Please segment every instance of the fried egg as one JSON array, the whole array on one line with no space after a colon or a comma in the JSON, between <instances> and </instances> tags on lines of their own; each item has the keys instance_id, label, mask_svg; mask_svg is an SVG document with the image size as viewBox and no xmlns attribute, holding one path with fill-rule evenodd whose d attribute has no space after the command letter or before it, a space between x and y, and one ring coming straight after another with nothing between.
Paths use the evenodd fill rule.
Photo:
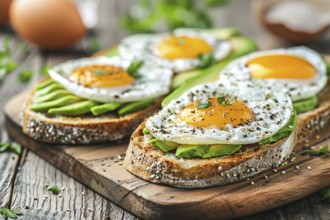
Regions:
<instances>
[{"instance_id":1,"label":"fried egg","mask_svg":"<svg viewBox=\"0 0 330 220\"><path fill-rule=\"evenodd\" d=\"M152 66L143 64L137 71L136 73L138 77L133 77L127 70L133 62L133 61L124 60L119 57L114 57L110 58L104 57L98 58L85 58L68 61L53 67L49 71L49 75L66 89L76 95L88 99L101 102L128 102L151 98L159 97L169 92L172 75L172 70L165 68Z\"/></svg>"},{"instance_id":2,"label":"fried egg","mask_svg":"<svg viewBox=\"0 0 330 220\"><path fill-rule=\"evenodd\" d=\"M269 81L273 83L274 90L279 91L283 91L289 94L293 101L297 101L307 99L316 95L324 88L327 82L326 66L320 54L306 47L294 47L286 49L279 49L257 52L249 54L234 61L224 70L220 73L220 79L223 80L233 82L256 79L255 80Z\"/></svg>"},{"instance_id":3,"label":"fried egg","mask_svg":"<svg viewBox=\"0 0 330 220\"><path fill-rule=\"evenodd\" d=\"M181 144L250 144L258 142L273 135L287 124L293 112L292 102L290 98L287 94L279 92L274 92L270 83L253 82L249 81L240 83L230 84L219 81L211 83L197 86L187 91L179 98L172 101L157 114L149 118L146 122L146 127L153 136L161 140L172 141Z\"/></svg>"},{"instance_id":4,"label":"fried egg","mask_svg":"<svg viewBox=\"0 0 330 220\"><path fill-rule=\"evenodd\" d=\"M146 61L157 65L166 67L171 69L175 72L183 71L195 68L201 64L199 56L208 53L212 53L215 60L218 61L224 59L230 52L232 47L230 41L226 40L220 40L210 33L196 29L177 29L171 33L149 34L139 34L130 36L122 40L118 48L120 55L123 57L131 59L142 58Z\"/></svg>"}]
</instances>

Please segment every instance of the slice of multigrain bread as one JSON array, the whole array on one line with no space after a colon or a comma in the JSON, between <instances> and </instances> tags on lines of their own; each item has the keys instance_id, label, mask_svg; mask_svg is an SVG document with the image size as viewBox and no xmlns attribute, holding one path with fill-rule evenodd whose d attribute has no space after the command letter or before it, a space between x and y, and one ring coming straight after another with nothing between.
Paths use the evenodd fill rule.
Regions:
<instances>
[{"instance_id":1,"label":"slice of multigrain bread","mask_svg":"<svg viewBox=\"0 0 330 220\"><path fill-rule=\"evenodd\" d=\"M288 137L274 143L261 146L257 145L249 145L243 146L241 150L230 156L217 157L206 159L182 159L178 158L172 153L163 153L149 143L152 136L143 134L144 122L136 130L131 137L131 141L127 150L124 162L124 167L129 171L135 175L150 182L166 184L181 188L200 188L218 185L222 185L240 181L247 178L269 169L274 166L278 165L287 157L291 154L293 146L294 132Z\"/></svg>"},{"instance_id":2,"label":"slice of multigrain bread","mask_svg":"<svg viewBox=\"0 0 330 220\"><path fill-rule=\"evenodd\" d=\"M22 122L23 132L34 139L41 141L52 143L71 144L82 144L97 143L117 140L131 135L135 128L147 117L160 108L160 103L161 99L158 99L155 103L144 109L137 112L120 117L110 113L99 116L85 115L79 117L75 116L74 117L68 116L60 116L44 113L31 111L30 108L33 101L33 97L34 91L32 91L25 102L22 113Z\"/></svg>"},{"instance_id":3,"label":"slice of multigrain bread","mask_svg":"<svg viewBox=\"0 0 330 220\"><path fill-rule=\"evenodd\" d=\"M296 145L316 136L316 135L330 123L330 81L327 85L318 96L318 104L317 108L311 111L298 115L296 129L290 136L275 143L260 146L256 145L249 145L244 147L238 152L233 155L229 156L206 159L182 159L178 158L172 153L165 154L150 144L149 141L152 137L149 135L143 135L142 131L145 126L143 122L133 134L128 148L124 162L125 168L133 174L151 182L166 184L181 188L199 188L217 185L222 185L237 182L267 170L279 164L290 155L293 149Z\"/></svg>"}]
</instances>

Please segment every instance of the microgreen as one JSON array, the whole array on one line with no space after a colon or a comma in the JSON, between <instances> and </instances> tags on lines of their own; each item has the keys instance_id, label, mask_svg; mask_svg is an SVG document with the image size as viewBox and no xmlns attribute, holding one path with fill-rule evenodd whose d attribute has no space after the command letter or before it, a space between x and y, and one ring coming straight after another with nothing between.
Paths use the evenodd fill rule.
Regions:
<instances>
[{"instance_id":1,"label":"microgreen","mask_svg":"<svg viewBox=\"0 0 330 220\"><path fill-rule=\"evenodd\" d=\"M23 213L17 210L12 210L8 208L0 208L0 215L1 215L8 218L17 219L17 217L23 215Z\"/></svg>"},{"instance_id":2,"label":"microgreen","mask_svg":"<svg viewBox=\"0 0 330 220\"><path fill-rule=\"evenodd\" d=\"M46 185L46 189L51 192L53 193L51 194L58 195L60 192L60 190L58 186L54 185Z\"/></svg>"},{"instance_id":3,"label":"microgreen","mask_svg":"<svg viewBox=\"0 0 330 220\"><path fill-rule=\"evenodd\" d=\"M317 156L319 156L325 154L327 154L329 151L329 149L328 145L324 145L321 149L317 151L311 150L305 151L300 154L304 155Z\"/></svg>"},{"instance_id":4,"label":"microgreen","mask_svg":"<svg viewBox=\"0 0 330 220\"><path fill-rule=\"evenodd\" d=\"M134 62L130 64L130 66L126 69L128 70L126 70L128 74L134 78L140 78L141 76L138 72L138 71L142 66L145 63L142 61L137 61L139 62Z\"/></svg>"},{"instance_id":5,"label":"microgreen","mask_svg":"<svg viewBox=\"0 0 330 220\"><path fill-rule=\"evenodd\" d=\"M204 69L214 64L215 62L215 60L212 52L208 52L210 53L206 53L199 56L198 59L200 62L200 63L197 67L200 69Z\"/></svg>"},{"instance_id":6,"label":"microgreen","mask_svg":"<svg viewBox=\"0 0 330 220\"><path fill-rule=\"evenodd\" d=\"M22 148L21 146L16 143L15 143L4 142L0 144L0 153L3 152L9 151L13 152L17 154L21 154Z\"/></svg>"},{"instance_id":7,"label":"microgreen","mask_svg":"<svg viewBox=\"0 0 330 220\"><path fill-rule=\"evenodd\" d=\"M200 109L205 109L211 106L211 102L207 99L201 99L198 103L198 104L197 108Z\"/></svg>"},{"instance_id":8,"label":"microgreen","mask_svg":"<svg viewBox=\"0 0 330 220\"><path fill-rule=\"evenodd\" d=\"M26 70L21 71L18 77L19 82L24 83L26 83L30 81L33 76L33 74L34 74L32 70L30 70L26 69Z\"/></svg>"},{"instance_id":9,"label":"microgreen","mask_svg":"<svg viewBox=\"0 0 330 220\"><path fill-rule=\"evenodd\" d=\"M233 100L228 97L224 96L219 96L221 97L217 97L218 103L222 105L229 106L227 105L232 105L234 103Z\"/></svg>"}]
</instances>

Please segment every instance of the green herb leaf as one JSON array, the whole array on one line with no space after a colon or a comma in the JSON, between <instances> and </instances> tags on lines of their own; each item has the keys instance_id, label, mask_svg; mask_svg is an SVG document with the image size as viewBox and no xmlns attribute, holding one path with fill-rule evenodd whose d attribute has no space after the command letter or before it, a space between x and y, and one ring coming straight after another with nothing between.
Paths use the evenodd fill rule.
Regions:
<instances>
[{"instance_id":1,"label":"green herb leaf","mask_svg":"<svg viewBox=\"0 0 330 220\"><path fill-rule=\"evenodd\" d=\"M10 47L10 41L9 37L5 36L3 39L2 44L3 42L3 47L5 51L9 56L11 52Z\"/></svg>"},{"instance_id":2,"label":"green herb leaf","mask_svg":"<svg viewBox=\"0 0 330 220\"><path fill-rule=\"evenodd\" d=\"M311 150L305 151L300 154L304 155L317 156L319 156L325 154L327 154L329 152L329 148L328 145L324 145L326 146L323 146L320 150L316 151Z\"/></svg>"},{"instance_id":3,"label":"green herb leaf","mask_svg":"<svg viewBox=\"0 0 330 220\"><path fill-rule=\"evenodd\" d=\"M46 189L51 192L53 193L51 194L58 195L60 192L60 190L58 186L54 185L46 185Z\"/></svg>"},{"instance_id":4,"label":"green herb leaf","mask_svg":"<svg viewBox=\"0 0 330 220\"><path fill-rule=\"evenodd\" d=\"M101 74L99 75L104 74L109 74L109 71L105 70L97 69L95 70L93 70L93 74Z\"/></svg>"},{"instance_id":5,"label":"green herb leaf","mask_svg":"<svg viewBox=\"0 0 330 220\"><path fill-rule=\"evenodd\" d=\"M18 143L13 143L12 145L11 143L9 150L13 152L14 152L19 155L20 153L21 155L22 149L21 145L17 144Z\"/></svg>"},{"instance_id":6,"label":"green herb leaf","mask_svg":"<svg viewBox=\"0 0 330 220\"><path fill-rule=\"evenodd\" d=\"M200 109L205 109L211 106L211 104L209 100L207 99L201 99L198 103L198 104L197 108Z\"/></svg>"},{"instance_id":7,"label":"green herb leaf","mask_svg":"<svg viewBox=\"0 0 330 220\"><path fill-rule=\"evenodd\" d=\"M330 187L328 187L322 190L321 191L321 198L322 200L326 200L330 201Z\"/></svg>"},{"instance_id":8,"label":"green herb leaf","mask_svg":"<svg viewBox=\"0 0 330 220\"><path fill-rule=\"evenodd\" d=\"M219 104L224 105L226 106L231 105L234 103L233 100L228 97L224 96L219 97L217 99Z\"/></svg>"},{"instance_id":9,"label":"green herb leaf","mask_svg":"<svg viewBox=\"0 0 330 220\"><path fill-rule=\"evenodd\" d=\"M0 67L1 69L5 69L7 71L5 72L10 72L16 69L18 65L17 62L11 59L7 58L3 58L0 63Z\"/></svg>"},{"instance_id":10,"label":"green herb leaf","mask_svg":"<svg viewBox=\"0 0 330 220\"><path fill-rule=\"evenodd\" d=\"M24 70L21 72L20 73L18 77L18 80L22 83L26 83L30 81L33 76L34 72L33 74L33 71L29 70Z\"/></svg>"},{"instance_id":11,"label":"green herb leaf","mask_svg":"<svg viewBox=\"0 0 330 220\"><path fill-rule=\"evenodd\" d=\"M206 53L199 56L198 58L200 62L200 63L197 67L200 69L204 69L214 64L215 62L215 60L212 52L208 52L210 53Z\"/></svg>"},{"instance_id":12,"label":"green herb leaf","mask_svg":"<svg viewBox=\"0 0 330 220\"><path fill-rule=\"evenodd\" d=\"M48 76L48 72L50 68L50 66L49 65L45 65L41 68L40 73L40 74L44 76Z\"/></svg>"},{"instance_id":13,"label":"green herb leaf","mask_svg":"<svg viewBox=\"0 0 330 220\"><path fill-rule=\"evenodd\" d=\"M138 71L142 66L145 63L142 61L137 61L139 62L134 62L130 64L130 65L126 71L127 71L129 75L135 78L140 78L141 76L138 72Z\"/></svg>"},{"instance_id":14,"label":"green herb leaf","mask_svg":"<svg viewBox=\"0 0 330 220\"><path fill-rule=\"evenodd\" d=\"M0 215L1 215L8 218L17 219L17 217L23 215L23 213L17 210L11 210L8 208L0 208Z\"/></svg>"},{"instance_id":15,"label":"green herb leaf","mask_svg":"<svg viewBox=\"0 0 330 220\"><path fill-rule=\"evenodd\" d=\"M101 46L99 38L96 36L94 36L90 38L89 39L90 50L93 52L96 52L100 50Z\"/></svg>"},{"instance_id":16,"label":"green herb leaf","mask_svg":"<svg viewBox=\"0 0 330 220\"><path fill-rule=\"evenodd\" d=\"M149 130L145 127L144 129L143 127L143 134L150 134Z\"/></svg>"},{"instance_id":17,"label":"green herb leaf","mask_svg":"<svg viewBox=\"0 0 330 220\"><path fill-rule=\"evenodd\" d=\"M7 151L10 147L10 143L6 142L5 143L1 143L0 146L0 153L3 152Z\"/></svg>"}]
</instances>

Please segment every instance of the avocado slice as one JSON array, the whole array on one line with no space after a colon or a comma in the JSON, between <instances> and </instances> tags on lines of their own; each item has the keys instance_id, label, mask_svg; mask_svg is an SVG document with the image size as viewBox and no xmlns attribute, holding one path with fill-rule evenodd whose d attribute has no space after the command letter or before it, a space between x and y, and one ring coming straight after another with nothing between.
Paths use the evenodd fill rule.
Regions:
<instances>
[{"instance_id":1,"label":"avocado slice","mask_svg":"<svg viewBox=\"0 0 330 220\"><path fill-rule=\"evenodd\" d=\"M211 147L208 145L179 145L176 150L176 154L174 154L178 157L183 158L185 158L202 157L208 150Z\"/></svg>"},{"instance_id":2,"label":"avocado slice","mask_svg":"<svg viewBox=\"0 0 330 220\"><path fill-rule=\"evenodd\" d=\"M153 139L149 141L151 144L160 150L165 153L175 149L177 148L178 144L173 142L168 141L164 141L157 139Z\"/></svg>"},{"instance_id":3,"label":"avocado slice","mask_svg":"<svg viewBox=\"0 0 330 220\"><path fill-rule=\"evenodd\" d=\"M290 118L287 124L283 127L275 134L272 136L262 140L259 143L258 141L259 145L270 144L275 142L290 135L293 131L295 129L296 123L297 114L295 110L294 110L291 117Z\"/></svg>"},{"instance_id":4,"label":"avocado slice","mask_svg":"<svg viewBox=\"0 0 330 220\"><path fill-rule=\"evenodd\" d=\"M147 107L156 101L157 100L153 98L151 99L143 100L131 103L129 103L120 107L119 108L118 112L119 116L122 116L126 114L132 113L145 108Z\"/></svg>"},{"instance_id":5,"label":"avocado slice","mask_svg":"<svg viewBox=\"0 0 330 220\"><path fill-rule=\"evenodd\" d=\"M211 145L207 152L201 157L206 158L207 158L223 156L235 154L234 153L241 149L242 145L236 145L222 144L218 144L216 145Z\"/></svg>"},{"instance_id":6,"label":"avocado slice","mask_svg":"<svg viewBox=\"0 0 330 220\"><path fill-rule=\"evenodd\" d=\"M300 101L293 103L293 106L297 114L309 111L315 109L315 108L317 105L318 101L316 96L314 96L310 98L305 100Z\"/></svg>"},{"instance_id":7,"label":"avocado slice","mask_svg":"<svg viewBox=\"0 0 330 220\"><path fill-rule=\"evenodd\" d=\"M82 115L90 112L91 108L99 104L99 103L93 101L87 100L88 101L84 101L56 108L50 108L47 113L56 114L69 116L73 116Z\"/></svg>"},{"instance_id":8,"label":"avocado slice","mask_svg":"<svg viewBox=\"0 0 330 220\"><path fill-rule=\"evenodd\" d=\"M231 38L233 45L233 50L231 54L227 58L212 66L203 70L199 70L191 75L191 73L181 73L175 77L174 77L173 81L173 85L178 87L171 93L167 96L165 98L162 102L163 107L167 105L171 101L181 96L184 92L193 87L200 84L211 82L218 80L220 71L224 68L233 60L241 56L252 52L256 50L256 45L254 41L248 38L239 36L240 37L235 37Z\"/></svg>"}]
</instances>

